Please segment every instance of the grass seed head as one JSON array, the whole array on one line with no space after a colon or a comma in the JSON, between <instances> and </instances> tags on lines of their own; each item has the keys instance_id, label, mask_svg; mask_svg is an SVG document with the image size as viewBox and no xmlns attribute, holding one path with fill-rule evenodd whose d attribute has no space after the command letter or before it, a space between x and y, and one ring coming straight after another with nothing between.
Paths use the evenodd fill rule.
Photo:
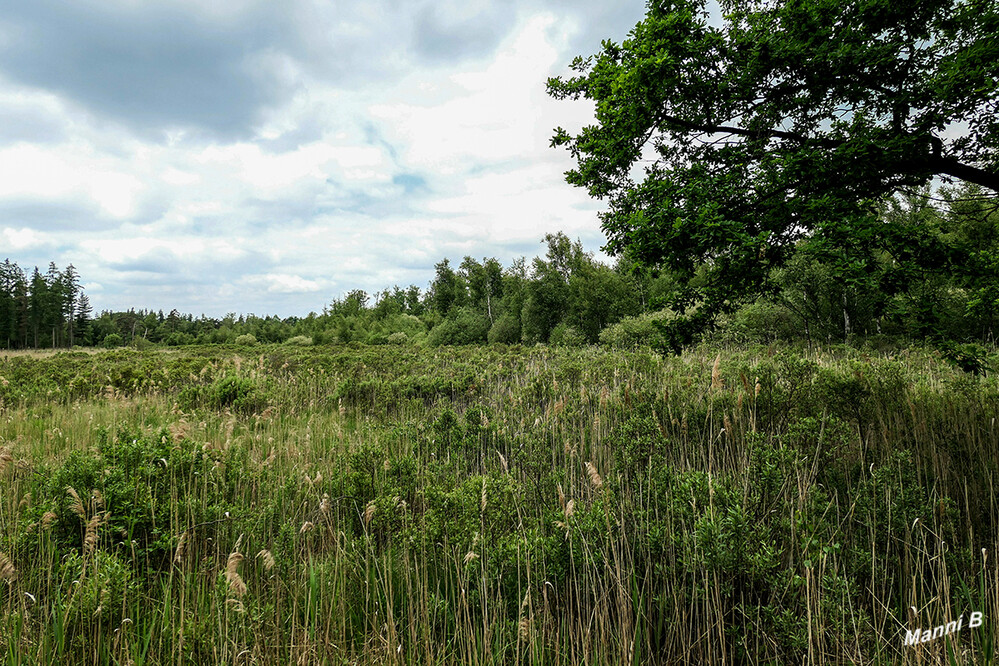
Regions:
<instances>
[{"instance_id":1,"label":"grass seed head","mask_svg":"<svg viewBox=\"0 0 999 666\"><path fill-rule=\"evenodd\" d=\"M16 570L6 553L0 552L0 579L9 580L7 581L13 580L16 575Z\"/></svg>"},{"instance_id":2,"label":"grass seed head","mask_svg":"<svg viewBox=\"0 0 999 666\"><path fill-rule=\"evenodd\" d=\"M268 571L272 570L275 565L275 559L271 551L265 549L258 552L256 557L260 560L265 570Z\"/></svg>"},{"instance_id":3,"label":"grass seed head","mask_svg":"<svg viewBox=\"0 0 999 666\"><path fill-rule=\"evenodd\" d=\"M571 517L574 513L574 500L570 498L564 507L564 514L566 518Z\"/></svg>"},{"instance_id":4,"label":"grass seed head","mask_svg":"<svg viewBox=\"0 0 999 666\"><path fill-rule=\"evenodd\" d=\"M242 597L247 591L247 586L237 571L240 564L244 560L244 556L238 552L233 552L228 556L226 571L226 578L231 592L237 596Z\"/></svg>"},{"instance_id":5,"label":"grass seed head","mask_svg":"<svg viewBox=\"0 0 999 666\"><path fill-rule=\"evenodd\" d=\"M603 480L598 472L592 462L587 461L585 464L586 470L592 485L595 489L601 489L603 485Z\"/></svg>"},{"instance_id":6,"label":"grass seed head","mask_svg":"<svg viewBox=\"0 0 999 666\"><path fill-rule=\"evenodd\" d=\"M724 382L721 376L720 371L721 353L719 352L712 367L711 376L711 386L712 390L717 390L723 388Z\"/></svg>"},{"instance_id":7,"label":"grass seed head","mask_svg":"<svg viewBox=\"0 0 999 666\"><path fill-rule=\"evenodd\" d=\"M76 490L72 486L67 486L66 491L70 498L70 510L78 516L82 520L86 520L86 511L82 500Z\"/></svg>"},{"instance_id":8,"label":"grass seed head","mask_svg":"<svg viewBox=\"0 0 999 666\"><path fill-rule=\"evenodd\" d=\"M87 556L93 553L96 548L98 537L99 528L101 524L102 514L96 514L88 521L83 542L83 555Z\"/></svg>"},{"instance_id":9,"label":"grass seed head","mask_svg":"<svg viewBox=\"0 0 999 666\"><path fill-rule=\"evenodd\" d=\"M14 460L13 455L7 447L0 447L0 473L6 472L10 467Z\"/></svg>"},{"instance_id":10,"label":"grass seed head","mask_svg":"<svg viewBox=\"0 0 999 666\"><path fill-rule=\"evenodd\" d=\"M518 626L518 634L520 639L525 642L529 641L530 637L530 633L531 624L529 618L525 617L519 621Z\"/></svg>"}]
</instances>

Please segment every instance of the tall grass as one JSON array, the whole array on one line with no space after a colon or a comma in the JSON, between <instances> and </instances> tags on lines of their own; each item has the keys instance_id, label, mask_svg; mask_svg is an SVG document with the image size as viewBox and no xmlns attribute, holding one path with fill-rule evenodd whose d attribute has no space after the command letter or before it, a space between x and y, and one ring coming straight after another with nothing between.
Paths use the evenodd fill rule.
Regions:
<instances>
[{"instance_id":1,"label":"tall grass","mask_svg":"<svg viewBox=\"0 0 999 666\"><path fill-rule=\"evenodd\" d=\"M258 348L253 351L219 348L13 357L0 359L0 605L0 638L9 664L310 663L560 664L847 663L978 664L994 660L999 604L997 505L999 387L994 378L969 378L926 351L911 348L887 357L844 348L791 352L760 348L699 349L677 358L589 349ZM964 630L917 646L904 646L905 631L939 626L964 615ZM967 628L971 611L983 612L983 626Z\"/></svg>"}]
</instances>

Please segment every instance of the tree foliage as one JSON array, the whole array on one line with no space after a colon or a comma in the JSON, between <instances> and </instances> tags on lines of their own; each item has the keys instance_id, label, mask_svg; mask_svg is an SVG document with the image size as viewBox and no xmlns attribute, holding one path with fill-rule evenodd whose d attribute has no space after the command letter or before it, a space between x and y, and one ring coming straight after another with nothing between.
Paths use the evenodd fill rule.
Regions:
<instances>
[{"instance_id":1,"label":"tree foliage","mask_svg":"<svg viewBox=\"0 0 999 666\"><path fill-rule=\"evenodd\" d=\"M681 346L745 296L777 292L772 276L806 239L822 256L837 258L836 277L845 283L864 279L872 253L886 254L913 270L958 270L969 264L968 247L947 245L918 225L896 225L878 214L878 203L899 192L923 186L936 177L959 179L999 193L999 8L993 0L723 0L721 25L712 24L704 0L653 0L644 19L621 45L607 41L598 55L573 61L574 76L549 80L549 94L560 99L589 99L595 103L596 123L573 135L559 127L551 144L567 148L578 164L566 178L609 204L602 218L610 252L623 253L646 265L669 269L680 279L668 301L686 316L675 319L670 330L673 347Z\"/></svg>"},{"instance_id":2,"label":"tree foliage","mask_svg":"<svg viewBox=\"0 0 999 666\"><path fill-rule=\"evenodd\" d=\"M81 341L89 341L87 335L90 321L91 307L80 283L80 277L72 263L60 272L54 263L50 263L46 274L35 267L30 277L15 263L7 259L0 266L0 347L13 348L70 346Z\"/></svg>"}]
</instances>

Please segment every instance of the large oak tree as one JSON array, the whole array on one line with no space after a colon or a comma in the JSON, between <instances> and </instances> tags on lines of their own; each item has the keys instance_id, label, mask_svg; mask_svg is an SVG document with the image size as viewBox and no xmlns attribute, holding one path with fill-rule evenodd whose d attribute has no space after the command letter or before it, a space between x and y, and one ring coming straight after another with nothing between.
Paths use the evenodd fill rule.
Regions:
<instances>
[{"instance_id":1,"label":"large oak tree","mask_svg":"<svg viewBox=\"0 0 999 666\"><path fill-rule=\"evenodd\" d=\"M646 17L621 45L607 41L598 55L573 61L574 75L549 80L549 93L556 98L587 98L595 103L596 123L573 135L559 127L551 143L566 147L578 163L566 178L609 204L601 219L611 252L626 254L637 262L674 271L679 283L670 305L687 315L676 320L671 333L676 349L707 327L718 313L769 289L772 269L784 264L803 239L837 257L845 279L861 279L872 248L898 262L944 270L962 265L961 248L943 247L918 227L893 225L877 214L878 203L895 193L924 186L935 178L975 183L987 194L999 192L999 3L995 0L722 0L722 17L710 19L704 0L650 1Z\"/></svg>"}]
</instances>

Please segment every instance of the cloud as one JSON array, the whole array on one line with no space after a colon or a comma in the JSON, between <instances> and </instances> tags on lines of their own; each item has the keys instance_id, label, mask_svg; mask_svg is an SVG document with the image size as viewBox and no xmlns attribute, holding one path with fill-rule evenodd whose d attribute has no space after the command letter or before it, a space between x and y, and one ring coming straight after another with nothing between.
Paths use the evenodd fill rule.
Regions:
<instances>
[{"instance_id":1,"label":"cloud","mask_svg":"<svg viewBox=\"0 0 999 666\"><path fill-rule=\"evenodd\" d=\"M0 232L4 240L4 245L8 248L15 250L21 251L40 247L46 244L34 230L25 227L19 228L4 227Z\"/></svg>"},{"instance_id":2,"label":"cloud","mask_svg":"<svg viewBox=\"0 0 999 666\"><path fill-rule=\"evenodd\" d=\"M516 17L513 3L493 3L480 0L451 0L423 6L417 14L414 44L417 52L426 59L433 61L442 61L472 57L482 57L492 53L508 30L514 25Z\"/></svg>"},{"instance_id":3,"label":"cloud","mask_svg":"<svg viewBox=\"0 0 999 666\"><path fill-rule=\"evenodd\" d=\"M301 315L350 290L427 284L441 258L495 256L506 264L521 254L537 254L543 234L561 229L593 250L602 240L595 214L601 206L564 182L569 156L547 147L554 127L578 128L591 120L591 106L549 99L543 86L547 77L565 72L573 55L593 53L604 36L620 40L645 11L641 1L608 4L591 0L346 1L333 4L316 0L204 2L200 0L83 0L73 3L39 0L8 7L0 17L0 180L0 241L22 266L73 263L94 291L94 308L150 307L219 314L234 311Z\"/></svg>"},{"instance_id":4,"label":"cloud","mask_svg":"<svg viewBox=\"0 0 999 666\"><path fill-rule=\"evenodd\" d=\"M204 127L219 135L230 135L252 125L260 106L278 99L282 91L278 80L253 68L264 49L278 37L283 26L278 16L252 9L238 15L209 21L180 5L101 3L87 0L72 3L40 0L30 3L16 3L4 9L3 26L8 38L2 52L3 67L8 76L24 84L50 90L74 100L96 115L155 130L177 126Z\"/></svg>"},{"instance_id":5,"label":"cloud","mask_svg":"<svg viewBox=\"0 0 999 666\"><path fill-rule=\"evenodd\" d=\"M320 281L305 279L298 275L269 273L266 274L248 277L240 282L243 286L255 289L262 289L269 294L311 294L321 291L323 285Z\"/></svg>"}]
</instances>

